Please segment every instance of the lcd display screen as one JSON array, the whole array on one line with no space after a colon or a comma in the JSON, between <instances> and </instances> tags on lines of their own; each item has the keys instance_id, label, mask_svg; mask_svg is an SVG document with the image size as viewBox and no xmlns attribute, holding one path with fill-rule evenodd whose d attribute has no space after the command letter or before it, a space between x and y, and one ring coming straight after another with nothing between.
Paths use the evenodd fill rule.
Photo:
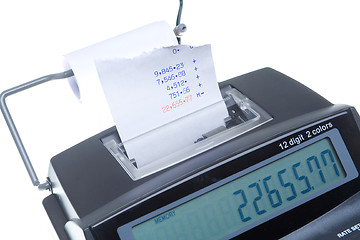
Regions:
<instances>
[{"instance_id":1,"label":"lcd display screen","mask_svg":"<svg viewBox=\"0 0 360 240\"><path fill-rule=\"evenodd\" d=\"M132 227L133 236L136 240L167 239L220 239L269 217L288 210L298 202L304 202L304 199L313 197L315 193L332 187L347 176L337 154L329 138L325 138L303 148L278 159L266 165L210 191L167 211Z\"/></svg>"}]
</instances>

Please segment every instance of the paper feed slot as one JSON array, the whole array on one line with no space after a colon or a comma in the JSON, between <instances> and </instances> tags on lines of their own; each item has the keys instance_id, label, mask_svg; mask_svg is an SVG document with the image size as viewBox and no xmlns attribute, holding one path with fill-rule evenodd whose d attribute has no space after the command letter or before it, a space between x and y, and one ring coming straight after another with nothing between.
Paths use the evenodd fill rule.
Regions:
<instances>
[{"instance_id":1,"label":"paper feed slot","mask_svg":"<svg viewBox=\"0 0 360 240\"><path fill-rule=\"evenodd\" d=\"M101 139L103 144L124 169L133 180L137 180L191 158L224 143L249 131L273 119L266 111L265 111L239 91L229 85L228 85L220 89L229 114L229 116L224 119L224 126L220 126L212 131L202 134L198 139L194 139L194 143L180 150L159 159L140 168L137 167L136 163L136 159L128 159L125 149L117 132L115 131L110 135ZM206 108L199 111L206 111ZM179 119L175 121L182 121Z\"/></svg>"}]
</instances>

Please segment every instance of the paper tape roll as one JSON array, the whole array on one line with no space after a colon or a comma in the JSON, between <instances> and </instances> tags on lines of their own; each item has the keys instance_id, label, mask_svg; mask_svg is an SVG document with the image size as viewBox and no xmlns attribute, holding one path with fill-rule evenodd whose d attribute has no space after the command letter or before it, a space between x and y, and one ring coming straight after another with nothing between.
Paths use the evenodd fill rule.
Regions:
<instances>
[{"instance_id":1,"label":"paper tape roll","mask_svg":"<svg viewBox=\"0 0 360 240\"><path fill-rule=\"evenodd\" d=\"M109 112L106 101L98 75L95 64L96 60L112 59L119 58L131 58L154 49L168 46L177 45L177 40L170 26L165 22L156 22L123 34L70 53L64 56L64 66L65 70L72 69L75 76L69 79L70 86L72 89L76 97L83 103L89 106L101 116L106 115L104 118L111 118L110 110Z\"/></svg>"}]
</instances>

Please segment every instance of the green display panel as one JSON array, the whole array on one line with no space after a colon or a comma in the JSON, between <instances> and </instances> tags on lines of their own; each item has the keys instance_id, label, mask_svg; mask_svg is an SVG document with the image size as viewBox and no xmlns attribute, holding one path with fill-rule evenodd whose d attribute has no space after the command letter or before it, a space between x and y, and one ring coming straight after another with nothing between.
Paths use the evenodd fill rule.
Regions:
<instances>
[{"instance_id":1,"label":"green display panel","mask_svg":"<svg viewBox=\"0 0 360 240\"><path fill-rule=\"evenodd\" d=\"M345 177L345 172L329 139L326 138L293 153L228 183L205 194L166 212L134 227L133 233L136 240L148 239L185 239L218 239L247 226L280 210L295 202L299 201L311 194L337 182Z\"/></svg>"}]
</instances>

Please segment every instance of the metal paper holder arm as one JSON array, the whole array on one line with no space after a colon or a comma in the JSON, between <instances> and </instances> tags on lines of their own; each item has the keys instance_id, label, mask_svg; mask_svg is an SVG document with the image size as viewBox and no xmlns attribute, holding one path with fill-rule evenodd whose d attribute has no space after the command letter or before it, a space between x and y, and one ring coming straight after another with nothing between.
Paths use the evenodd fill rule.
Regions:
<instances>
[{"instance_id":1,"label":"metal paper holder arm","mask_svg":"<svg viewBox=\"0 0 360 240\"><path fill-rule=\"evenodd\" d=\"M5 91L1 93L0 98L0 106L1 110L9 129L21 157L28 173L34 186L37 186L39 190L51 190L51 184L49 180L42 184L40 184L35 171L30 160L20 137L16 127L6 104L6 98L9 96L30 88L34 87L41 84L52 80L68 78L74 75L73 71L71 69L64 72L60 73L53 74L41 77L37 79L31 81L12 88Z\"/></svg>"}]
</instances>

